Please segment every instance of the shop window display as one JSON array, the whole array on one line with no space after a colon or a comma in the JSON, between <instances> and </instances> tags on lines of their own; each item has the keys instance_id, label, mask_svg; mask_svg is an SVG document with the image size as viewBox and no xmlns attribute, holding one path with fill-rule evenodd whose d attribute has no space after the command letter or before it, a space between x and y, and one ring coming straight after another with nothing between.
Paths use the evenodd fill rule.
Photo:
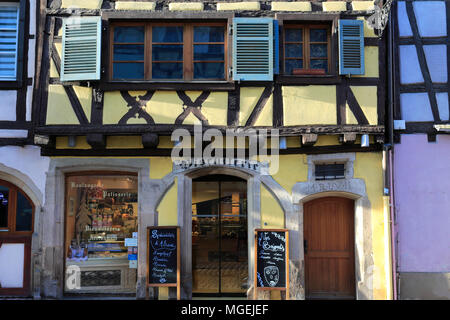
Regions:
<instances>
[{"instance_id":1,"label":"shop window display","mask_svg":"<svg viewBox=\"0 0 450 320\"><path fill-rule=\"evenodd\" d=\"M70 285L70 280L66 282L66 292L72 292L129 293L135 292L136 284L136 265L137 247L125 247L125 239L136 237L138 229L138 204L137 200L138 188L138 180L136 175L94 174L66 176L66 229L65 238L66 260L66 280L70 277L69 270L79 270L78 279L78 285Z\"/></svg>"}]
</instances>

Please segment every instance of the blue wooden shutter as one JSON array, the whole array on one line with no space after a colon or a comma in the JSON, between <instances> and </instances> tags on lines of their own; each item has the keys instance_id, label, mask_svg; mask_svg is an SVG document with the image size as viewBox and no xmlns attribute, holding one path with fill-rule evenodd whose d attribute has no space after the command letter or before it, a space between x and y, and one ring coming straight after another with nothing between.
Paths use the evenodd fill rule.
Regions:
<instances>
[{"instance_id":1,"label":"blue wooden shutter","mask_svg":"<svg viewBox=\"0 0 450 320\"><path fill-rule=\"evenodd\" d=\"M13 81L17 79L18 57L19 12L19 3L6 3L4 4L0 4L0 80L7 81Z\"/></svg>"},{"instance_id":2,"label":"blue wooden shutter","mask_svg":"<svg viewBox=\"0 0 450 320\"><path fill-rule=\"evenodd\" d=\"M274 51L273 55L274 59L273 64L273 73L275 74L279 74L279 63L280 65L279 56L279 27L278 20L273 20L273 35L274 42L273 40L274 46L273 51Z\"/></svg>"},{"instance_id":3,"label":"blue wooden shutter","mask_svg":"<svg viewBox=\"0 0 450 320\"><path fill-rule=\"evenodd\" d=\"M269 81L273 80L273 19L269 18L233 18L233 80L244 81Z\"/></svg>"},{"instance_id":4,"label":"blue wooden shutter","mask_svg":"<svg viewBox=\"0 0 450 320\"><path fill-rule=\"evenodd\" d=\"M339 60L340 62L339 73L347 75L360 75L364 74L364 39L363 20L339 20Z\"/></svg>"},{"instance_id":5,"label":"blue wooden shutter","mask_svg":"<svg viewBox=\"0 0 450 320\"><path fill-rule=\"evenodd\" d=\"M101 37L101 17L74 17L63 19L63 27L62 54L61 65L61 81L100 80L100 74Z\"/></svg>"}]
</instances>

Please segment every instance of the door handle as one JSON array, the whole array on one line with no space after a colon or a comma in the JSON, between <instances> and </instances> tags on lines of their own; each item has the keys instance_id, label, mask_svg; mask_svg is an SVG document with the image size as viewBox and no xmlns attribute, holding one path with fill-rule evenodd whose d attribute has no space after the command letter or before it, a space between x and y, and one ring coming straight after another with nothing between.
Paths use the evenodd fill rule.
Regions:
<instances>
[{"instance_id":1,"label":"door handle","mask_svg":"<svg viewBox=\"0 0 450 320\"><path fill-rule=\"evenodd\" d=\"M304 243L304 254L306 255L308 251L308 242L305 238Z\"/></svg>"}]
</instances>

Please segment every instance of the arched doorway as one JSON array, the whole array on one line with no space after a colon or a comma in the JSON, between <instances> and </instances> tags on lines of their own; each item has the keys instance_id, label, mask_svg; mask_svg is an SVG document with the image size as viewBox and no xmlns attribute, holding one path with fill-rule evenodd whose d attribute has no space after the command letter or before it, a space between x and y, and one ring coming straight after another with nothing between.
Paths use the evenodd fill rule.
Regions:
<instances>
[{"instance_id":1,"label":"arched doorway","mask_svg":"<svg viewBox=\"0 0 450 320\"><path fill-rule=\"evenodd\" d=\"M355 299L356 295L355 280L355 261L354 212L354 200L338 197L323 197L304 203L304 218L303 222L304 228L305 274L306 299Z\"/></svg>"},{"instance_id":2,"label":"arched doorway","mask_svg":"<svg viewBox=\"0 0 450 320\"><path fill-rule=\"evenodd\" d=\"M225 296L245 296L248 280L248 239L247 180L232 176L215 174L199 177L192 180L192 291L194 295Z\"/></svg>"}]
</instances>

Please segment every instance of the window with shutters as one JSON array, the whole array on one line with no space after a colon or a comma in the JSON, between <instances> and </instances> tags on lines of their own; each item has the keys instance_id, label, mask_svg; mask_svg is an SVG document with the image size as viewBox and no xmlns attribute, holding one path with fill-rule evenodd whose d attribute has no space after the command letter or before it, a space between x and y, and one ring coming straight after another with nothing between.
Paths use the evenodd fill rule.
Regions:
<instances>
[{"instance_id":1,"label":"window with shutters","mask_svg":"<svg viewBox=\"0 0 450 320\"><path fill-rule=\"evenodd\" d=\"M19 11L20 3L0 3L0 81L13 81L17 80L18 60L19 27Z\"/></svg>"},{"instance_id":2,"label":"window with shutters","mask_svg":"<svg viewBox=\"0 0 450 320\"><path fill-rule=\"evenodd\" d=\"M283 65L284 75L325 75L330 73L331 67L331 26L324 24L285 24L283 35Z\"/></svg>"},{"instance_id":3,"label":"window with shutters","mask_svg":"<svg viewBox=\"0 0 450 320\"><path fill-rule=\"evenodd\" d=\"M226 33L227 27L226 23L215 22L205 23L174 23L120 22L112 23L110 38L110 81L133 81L137 80L168 81L211 81L227 79L227 38Z\"/></svg>"}]
</instances>

